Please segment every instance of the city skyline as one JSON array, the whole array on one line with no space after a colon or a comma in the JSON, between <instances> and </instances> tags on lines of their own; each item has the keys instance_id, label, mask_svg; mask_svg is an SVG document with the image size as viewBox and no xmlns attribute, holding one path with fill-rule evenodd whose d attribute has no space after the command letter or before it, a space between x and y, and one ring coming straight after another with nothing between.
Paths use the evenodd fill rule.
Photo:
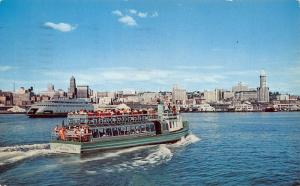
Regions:
<instances>
[{"instance_id":1,"label":"city skyline","mask_svg":"<svg viewBox=\"0 0 300 186\"><path fill-rule=\"evenodd\" d=\"M118 1L109 3L102 1L75 1L71 3L64 1L15 1L1 0L0 5L0 75L0 89L7 90L12 90L14 81L17 87L23 86L28 87L32 86L39 91L45 90L48 83L53 83L57 89L61 88L67 90L69 78L73 75L77 78L79 84L88 84L93 90L106 91L133 89L139 91L160 91L171 90L173 84L178 84L189 91L198 90L211 90L217 88L229 89L240 81L245 83L254 88L258 88L260 69L266 69L269 91L287 92L293 94L300 94L299 76L300 68L299 56L300 30L299 20L300 16L300 6L296 0L284 1L265 1L261 2L241 1L220 1L216 2L204 1L160 1L159 5L151 1Z\"/></svg>"}]
</instances>

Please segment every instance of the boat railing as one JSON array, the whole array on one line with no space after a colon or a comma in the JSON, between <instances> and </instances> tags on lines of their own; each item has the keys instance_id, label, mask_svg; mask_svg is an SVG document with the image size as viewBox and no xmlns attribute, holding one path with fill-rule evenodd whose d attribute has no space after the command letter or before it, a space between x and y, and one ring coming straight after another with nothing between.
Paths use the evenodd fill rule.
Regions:
<instances>
[{"instance_id":1,"label":"boat railing","mask_svg":"<svg viewBox=\"0 0 300 186\"><path fill-rule=\"evenodd\" d=\"M85 115L82 117L75 117L71 116L70 118L68 115L68 123L71 125L81 124L96 125L116 124L117 125L132 123L139 123L144 122L157 120L158 119L158 115L154 114L134 114L132 115L122 115L102 116L89 116Z\"/></svg>"},{"instance_id":2,"label":"boat railing","mask_svg":"<svg viewBox=\"0 0 300 186\"><path fill-rule=\"evenodd\" d=\"M162 115L162 119L178 119L179 115L175 113L176 114L172 113L165 113Z\"/></svg>"},{"instance_id":3,"label":"boat railing","mask_svg":"<svg viewBox=\"0 0 300 186\"><path fill-rule=\"evenodd\" d=\"M118 138L128 136L126 137L134 136L138 137L139 136L155 136L156 134L156 132L154 131L150 132L133 132L135 133L130 132L126 134L120 134L113 136L115 135L104 135L98 138L91 138L91 141L99 141L103 140L108 139Z\"/></svg>"}]
</instances>

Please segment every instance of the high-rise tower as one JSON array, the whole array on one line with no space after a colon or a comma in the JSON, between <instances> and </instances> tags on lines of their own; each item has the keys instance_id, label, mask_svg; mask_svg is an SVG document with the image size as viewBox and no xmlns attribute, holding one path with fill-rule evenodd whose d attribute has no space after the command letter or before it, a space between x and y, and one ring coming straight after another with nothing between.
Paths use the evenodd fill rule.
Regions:
<instances>
[{"instance_id":1,"label":"high-rise tower","mask_svg":"<svg viewBox=\"0 0 300 186\"><path fill-rule=\"evenodd\" d=\"M264 70L262 70L260 76L260 87L257 88L257 94L258 102L269 102L269 87L267 87L267 79L266 81L267 76Z\"/></svg>"},{"instance_id":2,"label":"high-rise tower","mask_svg":"<svg viewBox=\"0 0 300 186\"><path fill-rule=\"evenodd\" d=\"M70 80L69 95L69 97L74 98L78 97L77 96L77 94L76 81L73 75Z\"/></svg>"}]
</instances>

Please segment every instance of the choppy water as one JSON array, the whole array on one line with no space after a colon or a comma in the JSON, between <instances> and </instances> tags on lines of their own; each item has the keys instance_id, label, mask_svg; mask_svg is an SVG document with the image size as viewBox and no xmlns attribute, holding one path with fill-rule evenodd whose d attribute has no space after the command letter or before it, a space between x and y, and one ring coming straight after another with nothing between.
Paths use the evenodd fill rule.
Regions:
<instances>
[{"instance_id":1,"label":"choppy water","mask_svg":"<svg viewBox=\"0 0 300 186\"><path fill-rule=\"evenodd\" d=\"M22 115L0 115L0 185L110 185L300 185L300 113L202 113L196 114L184 114L184 118L190 122L191 134L186 138L174 144L153 145L91 154L83 156L66 154L59 154L51 152L49 148L50 130L62 119L30 119Z\"/></svg>"}]
</instances>

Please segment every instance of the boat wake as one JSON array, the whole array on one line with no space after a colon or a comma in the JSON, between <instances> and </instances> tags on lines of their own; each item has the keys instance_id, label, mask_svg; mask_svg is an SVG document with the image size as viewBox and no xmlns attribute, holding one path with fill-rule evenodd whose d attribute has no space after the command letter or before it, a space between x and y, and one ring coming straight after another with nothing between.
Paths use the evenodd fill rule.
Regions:
<instances>
[{"instance_id":1,"label":"boat wake","mask_svg":"<svg viewBox=\"0 0 300 186\"><path fill-rule=\"evenodd\" d=\"M163 144L152 146L151 148L147 147L146 147L149 151L148 153L141 156L135 157L128 161L125 161L119 164L112 166L114 168L110 169L104 169L108 172L112 172L116 170L119 171L132 170L130 169L140 168L145 169L165 163L171 160L174 154L174 151L176 151L176 148L180 148L197 142L201 139L196 136L192 134L191 134L186 137L184 137L179 141L173 144Z\"/></svg>"},{"instance_id":2,"label":"boat wake","mask_svg":"<svg viewBox=\"0 0 300 186\"><path fill-rule=\"evenodd\" d=\"M112 151L105 152L92 154L91 156L85 156L69 155L61 157L56 160L60 163L56 165L61 166L68 164L87 163L97 161L102 161L104 164L109 162L109 166L102 167L102 171L110 172L130 170L138 168L146 169L150 167L156 166L167 162L171 160L176 150L197 142L200 140L196 135L190 134L179 141L175 143L171 144L149 145L129 148ZM56 153L50 150L50 144L32 144L30 145L19 145L4 147L0 147L0 168L4 168L22 161L34 158L41 156L51 155ZM87 170L85 174L97 174L97 170ZM111 159L111 161L107 161L107 159ZM57 166L52 166L55 168Z\"/></svg>"},{"instance_id":3,"label":"boat wake","mask_svg":"<svg viewBox=\"0 0 300 186\"><path fill-rule=\"evenodd\" d=\"M183 137L182 136L181 140L175 143L170 145L170 146L175 147L181 147L186 146L190 144L196 143L196 142L200 141L200 137L199 139L196 135L192 134L187 135L189 136Z\"/></svg>"},{"instance_id":4,"label":"boat wake","mask_svg":"<svg viewBox=\"0 0 300 186\"><path fill-rule=\"evenodd\" d=\"M39 156L44 155L52 153L51 152L49 148L49 144L34 144L30 145L19 145L4 147L0 147L0 167L1 167L13 164L23 160Z\"/></svg>"}]
</instances>

